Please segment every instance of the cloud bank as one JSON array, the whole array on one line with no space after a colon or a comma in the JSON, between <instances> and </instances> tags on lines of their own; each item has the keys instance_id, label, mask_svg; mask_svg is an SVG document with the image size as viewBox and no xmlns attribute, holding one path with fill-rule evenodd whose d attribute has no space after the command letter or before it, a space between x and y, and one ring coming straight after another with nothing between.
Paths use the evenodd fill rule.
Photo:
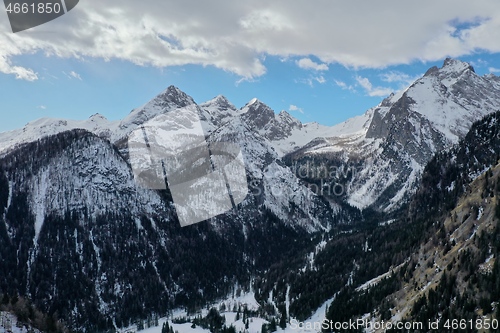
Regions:
<instances>
[{"instance_id":1,"label":"cloud bank","mask_svg":"<svg viewBox=\"0 0 500 333\"><path fill-rule=\"evenodd\" d=\"M354 68L378 68L415 61L433 61L449 56L456 57L477 51L500 52L500 7L497 0L447 0L435 1L425 0L414 2L396 0L364 1L338 1L320 0L313 2L303 0L249 1L193 1L152 0L144 2L134 0L110 1L85 0L67 14L42 26L12 35L5 11L1 11L0 28L0 72L26 80L36 80L38 76L34 70L15 63L15 55L36 53L65 58L100 58L108 60L119 59L140 65L162 67L192 64L216 67L247 79L259 77L267 72L262 60L267 56L297 57L299 66L313 70L327 70L328 64L337 63ZM321 63L312 62L309 56L315 56Z\"/></svg>"}]
</instances>

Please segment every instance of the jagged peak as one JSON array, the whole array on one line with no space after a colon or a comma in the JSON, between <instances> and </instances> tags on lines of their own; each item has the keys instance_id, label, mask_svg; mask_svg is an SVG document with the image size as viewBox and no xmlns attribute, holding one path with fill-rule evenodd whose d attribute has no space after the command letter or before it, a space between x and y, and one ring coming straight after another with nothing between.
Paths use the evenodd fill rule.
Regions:
<instances>
[{"instance_id":1,"label":"jagged peak","mask_svg":"<svg viewBox=\"0 0 500 333\"><path fill-rule=\"evenodd\" d=\"M466 62L456 59L450 58L446 58L444 61L443 65L440 70L440 72L448 72L461 73L467 70L469 70L475 73L473 66Z\"/></svg>"},{"instance_id":2,"label":"jagged peak","mask_svg":"<svg viewBox=\"0 0 500 333\"><path fill-rule=\"evenodd\" d=\"M410 88L414 87L416 83L431 82L435 82L433 84L437 84L436 88L443 85L448 88L452 87L452 86L458 82L462 82L466 80L474 79L477 75L474 70L473 66L466 62L456 59L450 58L446 58L443 63L442 67L433 66L427 70L423 77L414 82L410 87Z\"/></svg>"},{"instance_id":3,"label":"jagged peak","mask_svg":"<svg viewBox=\"0 0 500 333\"><path fill-rule=\"evenodd\" d=\"M424 75L425 76L430 76L438 72L439 70L440 69L436 66L432 66L434 67L429 68Z\"/></svg>"},{"instance_id":4,"label":"jagged peak","mask_svg":"<svg viewBox=\"0 0 500 333\"><path fill-rule=\"evenodd\" d=\"M442 78L448 76L456 77L467 71L475 73L473 66L466 62L456 59L450 58L446 58L443 63L443 66L440 68L434 66L428 69L424 75L424 77L432 76L436 76Z\"/></svg>"},{"instance_id":5,"label":"jagged peak","mask_svg":"<svg viewBox=\"0 0 500 333\"><path fill-rule=\"evenodd\" d=\"M482 76L484 77L484 78L492 80L499 80L500 78L500 76L495 75L494 73L489 73Z\"/></svg>"},{"instance_id":6,"label":"jagged peak","mask_svg":"<svg viewBox=\"0 0 500 333\"><path fill-rule=\"evenodd\" d=\"M285 110L281 110L278 115L281 117L288 117L293 118L293 116Z\"/></svg>"},{"instance_id":7,"label":"jagged peak","mask_svg":"<svg viewBox=\"0 0 500 333\"><path fill-rule=\"evenodd\" d=\"M217 95L217 96L201 104L200 105L200 106L205 107L213 105L223 106L227 108L229 107L233 109L237 109L234 106L225 96L221 95Z\"/></svg>"},{"instance_id":8,"label":"jagged peak","mask_svg":"<svg viewBox=\"0 0 500 333\"><path fill-rule=\"evenodd\" d=\"M158 115L172 110L177 108L181 108L196 104L192 97L188 95L175 86L171 85L165 90L150 101L144 105L131 111L129 115L122 120L119 127L125 132L118 134L120 137L127 134L126 131L135 126L142 124Z\"/></svg>"},{"instance_id":9,"label":"jagged peak","mask_svg":"<svg viewBox=\"0 0 500 333\"><path fill-rule=\"evenodd\" d=\"M212 100L219 102L223 102L227 103L230 101L223 95L218 95Z\"/></svg>"},{"instance_id":10,"label":"jagged peak","mask_svg":"<svg viewBox=\"0 0 500 333\"><path fill-rule=\"evenodd\" d=\"M171 85L166 88L168 89L165 89L164 93L179 94L185 94L184 92L177 87L173 85Z\"/></svg>"},{"instance_id":11,"label":"jagged peak","mask_svg":"<svg viewBox=\"0 0 500 333\"><path fill-rule=\"evenodd\" d=\"M442 68L443 67L460 65L461 66L470 66L470 64L464 61L457 59L449 57L448 57L444 60Z\"/></svg>"},{"instance_id":12,"label":"jagged peak","mask_svg":"<svg viewBox=\"0 0 500 333\"><path fill-rule=\"evenodd\" d=\"M96 119L103 120L107 120L107 118L103 115L99 113L96 113L89 117L89 120L98 120Z\"/></svg>"},{"instance_id":13,"label":"jagged peak","mask_svg":"<svg viewBox=\"0 0 500 333\"><path fill-rule=\"evenodd\" d=\"M390 95L385 98L380 102L379 106L382 107L389 107L394 104L396 98L394 97L396 96L395 92L391 92Z\"/></svg>"},{"instance_id":14,"label":"jagged peak","mask_svg":"<svg viewBox=\"0 0 500 333\"><path fill-rule=\"evenodd\" d=\"M282 110L277 116L278 120L281 122L291 125L300 126L302 125L301 121L291 115L291 114L284 110Z\"/></svg>"},{"instance_id":15,"label":"jagged peak","mask_svg":"<svg viewBox=\"0 0 500 333\"><path fill-rule=\"evenodd\" d=\"M248 106L252 105L256 103L261 103L258 99L254 97L255 98L253 98L245 105Z\"/></svg>"},{"instance_id":16,"label":"jagged peak","mask_svg":"<svg viewBox=\"0 0 500 333\"><path fill-rule=\"evenodd\" d=\"M173 85L170 85L169 87L157 96L154 100L161 99L161 100L170 101L179 104L183 104L179 106L185 106L191 104L195 104L195 102L192 97L188 95L177 87Z\"/></svg>"},{"instance_id":17,"label":"jagged peak","mask_svg":"<svg viewBox=\"0 0 500 333\"><path fill-rule=\"evenodd\" d=\"M281 110L278 115L279 118L285 119L289 119L294 121L295 122L301 122L298 119L293 116L288 112L285 110Z\"/></svg>"},{"instance_id":18,"label":"jagged peak","mask_svg":"<svg viewBox=\"0 0 500 333\"><path fill-rule=\"evenodd\" d=\"M249 112L249 111L253 113L257 112L262 113L270 113L274 114L274 112L269 106L258 99L256 98L252 98L241 110L245 112L243 113Z\"/></svg>"}]
</instances>

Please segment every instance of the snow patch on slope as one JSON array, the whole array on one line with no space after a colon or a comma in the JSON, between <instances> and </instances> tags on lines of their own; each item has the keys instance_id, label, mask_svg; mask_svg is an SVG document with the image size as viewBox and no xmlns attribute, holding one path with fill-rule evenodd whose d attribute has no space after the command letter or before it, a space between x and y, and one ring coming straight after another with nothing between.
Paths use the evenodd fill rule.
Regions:
<instances>
[{"instance_id":1,"label":"snow patch on slope","mask_svg":"<svg viewBox=\"0 0 500 333\"><path fill-rule=\"evenodd\" d=\"M42 118L29 123L21 129L0 133L0 155L19 145L35 141L44 137L57 134L66 131L76 129L85 129L99 136L108 137L113 129L118 125L118 122L109 121L103 116L99 114L95 114L86 120L74 120L51 118Z\"/></svg>"}]
</instances>

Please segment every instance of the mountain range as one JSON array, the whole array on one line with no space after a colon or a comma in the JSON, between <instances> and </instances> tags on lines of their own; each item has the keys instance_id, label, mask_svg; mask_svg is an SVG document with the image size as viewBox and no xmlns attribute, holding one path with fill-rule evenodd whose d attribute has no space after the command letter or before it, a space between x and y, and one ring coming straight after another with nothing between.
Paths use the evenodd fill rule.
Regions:
<instances>
[{"instance_id":1,"label":"mountain range","mask_svg":"<svg viewBox=\"0 0 500 333\"><path fill-rule=\"evenodd\" d=\"M44 118L27 124L24 128L0 134L0 292L27 297L41 310L64 320L71 329L101 331L128 326L151 315L164 316L181 307L191 313L236 293L252 292L260 306L259 315L264 318L306 319L330 303L326 317L342 320L371 312L385 318L431 318L423 310L432 283L415 293L403 292L404 282L387 272L396 271L417 286L443 277L419 271L414 266L427 265L433 248L467 249L471 243L460 239L458 232L446 242L433 243L431 231L452 235L458 218L479 230L478 222L493 223L494 202L482 205L481 216L472 220L462 217L462 211L453 213L464 200L467 186L474 194L484 172L491 167L489 179L496 178L495 159L486 157L499 152L500 144L490 138L496 134L496 111L500 110L500 78L494 75L478 76L470 64L447 58L441 68L433 67L403 91L391 95L364 114L331 127L313 123L304 124L283 110L279 114L255 98L239 109L221 95L199 105L185 93L172 86L119 121L109 121L99 113L83 121ZM209 143L230 142L240 147L250 191L237 208L198 224L181 229L169 191L144 189L134 180L127 139L131 132L157 117L189 106L196 110ZM448 213L458 215L440 229L428 219L438 220ZM429 263L442 266L460 257L444 256ZM477 244L478 264L484 263L483 247ZM397 293L413 301L395 302ZM494 184L486 195L496 199ZM475 163L470 164L470 151L476 151ZM462 274L449 268L450 275Z\"/></svg>"}]
</instances>

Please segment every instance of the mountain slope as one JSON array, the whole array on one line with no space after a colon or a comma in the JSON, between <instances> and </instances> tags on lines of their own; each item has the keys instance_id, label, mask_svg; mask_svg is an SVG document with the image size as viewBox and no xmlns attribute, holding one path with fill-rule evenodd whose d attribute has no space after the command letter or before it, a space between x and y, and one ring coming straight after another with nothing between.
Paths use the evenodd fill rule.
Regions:
<instances>
[{"instance_id":1,"label":"mountain slope","mask_svg":"<svg viewBox=\"0 0 500 333\"><path fill-rule=\"evenodd\" d=\"M174 308L183 307L194 311L240 289L253 290L266 315L304 319L337 294L328 316L337 319L354 315L351 310L376 309L385 316L398 315L389 311L396 306L386 296L398 291L402 282L390 270L396 270L409 279L414 272L412 254L427 242L428 232L438 231L432 224L452 209L471 181L498 161L498 114L493 114L467 132L473 121L499 108L500 80L495 76L478 77L467 63L447 59L441 69L433 68L406 90L390 97L364 114L332 127L325 127L314 123L302 124L284 111L278 114L255 98L239 110L221 95L200 105L173 85L143 106L134 110L123 121L109 122L98 114L85 121L43 119L18 130L0 134L0 287L3 292L28 296L49 315L56 313L73 328L99 330L128 326L132 321L152 314L165 315ZM186 106L195 111L210 145L231 142L241 149L249 187L247 198L234 209L207 221L185 228L179 226L169 191L144 189L136 183L129 162L127 137L132 131ZM409 216L395 221L388 213L406 204L410 207ZM447 149L464 137L462 145L432 157ZM492 207L484 207L483 213L491 216ZM366 291L361 301L352 295ZM368 288L370 280L381 289ZM416 196L409 200L420 183ZM361 212L349 203L365 209Z\"/></svg>"},{"instance_id":2,"label":"mountain slope","mask_svg":"<svg viewBox=\"0 0 500 333\"><path fill-rule=\"evenodd\" d=\"M328 310L327 319L342 321L362 317L369 320L384 321L440 322L440 330L449 330L444 325L455 320L481 320L499 318L498 299L500 292L499 266L497 261L500 212L498 199L500 194L500 167L497 163L500 152L500 112L496 112L475 123L464 139L450 150L437 153L425 168L418 191L413 197L405 216L382 229L398 231L391 239L393 252L397 243L406 248L407 257L394 264L382 274L363 285L343 288ZM374 251L381 251L373 242L370 246ZM474 327L465 331L474 332Z\"/></svg>"},{"instance_id":3,"label":"mountain slope","mask_svg":"<svg viewBox=\"0 0 500 333\"><path fill-rule=\"evenodd\" d=\"M152 314L165 315L173 308L184 307L196 309L239 288L249 289L251 278L284 257L293 256L311 244L311 234L331 227L342 220L336 217L335 208L301 184L292 172L277 160L275 152L257 135L241 124L228 123L210 135L213 143L219 140L234 142L241 145L247 159L248 179L252 186L247 197L236 210L187 228L180 227L167 192L143 189L137 185L130 167L118 149L108 141L83 130L68 131L20 146L0 159L0 273L0 285L4 293L26 295L40 308L51 315L56 312L73 329L87 329L106 330L115 325L119 327L129 326L130 321Z\"/></svg>"},{"instance_id":4,"label":"mountain slope","mask_svg":"<svg viewBox=\"0 0 500 333\"><path fill-rule=\"evenodd\" d=\"M287 157L288 163L303 165L312 159L337 167L359 165L356 174L340 183L346 190L346 200L351 204L361 208L372 207L378 210L391 211L400 207L414 191L424 167L435 153L448 148L466 135L473 122L492 112L500 110L500 81L496 76L490 75L479 77L469 64L456 60L446 59L442 68L432 68L422 77L401 93L389 96L378 106L367 111L365 115L356 121L350 120L336 127L337 129L352 128L351 132L328 138L319 139L292 153Z\"/></svg>"},{"instance_id":5,"label":"mountain slope","mask_svg":"<svg viewBox=\"0 0 500 333\"><path fill-rule=\"evenodd\" d=\"M472 123L487 114L500 109L500 78L493 75L478 76L470 65L458 60L446 59L441 69L434 67L404 91L392 95L364 114L332 127L328 127L313 123L303 124L284 111L277 114L261 101L254 99L239 110L221 95L198 106L190 96L172 86L144 105L134 110L122 121L110 122L97 115L86 121L73 121L45 119L28 124L24 129L0 134L0 153L19 143L28 142L44 136L75 128L82 128L109 139L126 155L126 136L139 125L159 115L190 105L195 106L198 110L203 127L207 134L228 122L239 119L246 123L249 129L258 134L275 150L279 157L290 154L284 158L290 166L304 167L313 160L328 168L357 170L349 177L335 177L331 179L314 179L313 183L321 182L328 183L330 187L341 186L342 200L361 209L371 207L378 210L393 211L402 206L414 190L424 166L436 152L450 147L466 134Z\"/></svg>"},{"instance_id":6,"label":"mountain slope","mask_svg":"<svg viewBox=\"0 0 500 333\"><path fill-rule=\"evenodd\" d=\"M172 110L195 104L194 100L176 87L171 86L144 105L131 111L122 121L110 121L101 115L97 114L92 116L88 119L83 121L62 119L44 118L28 123L24 128L7 132L0 133L0 154L22 144L32 142L44 137L75 129L83 129L93 133L96 135L107 139L114 143L125 140L127 135L138 126L157 116Z\"/></svg>"}]
</instances>

